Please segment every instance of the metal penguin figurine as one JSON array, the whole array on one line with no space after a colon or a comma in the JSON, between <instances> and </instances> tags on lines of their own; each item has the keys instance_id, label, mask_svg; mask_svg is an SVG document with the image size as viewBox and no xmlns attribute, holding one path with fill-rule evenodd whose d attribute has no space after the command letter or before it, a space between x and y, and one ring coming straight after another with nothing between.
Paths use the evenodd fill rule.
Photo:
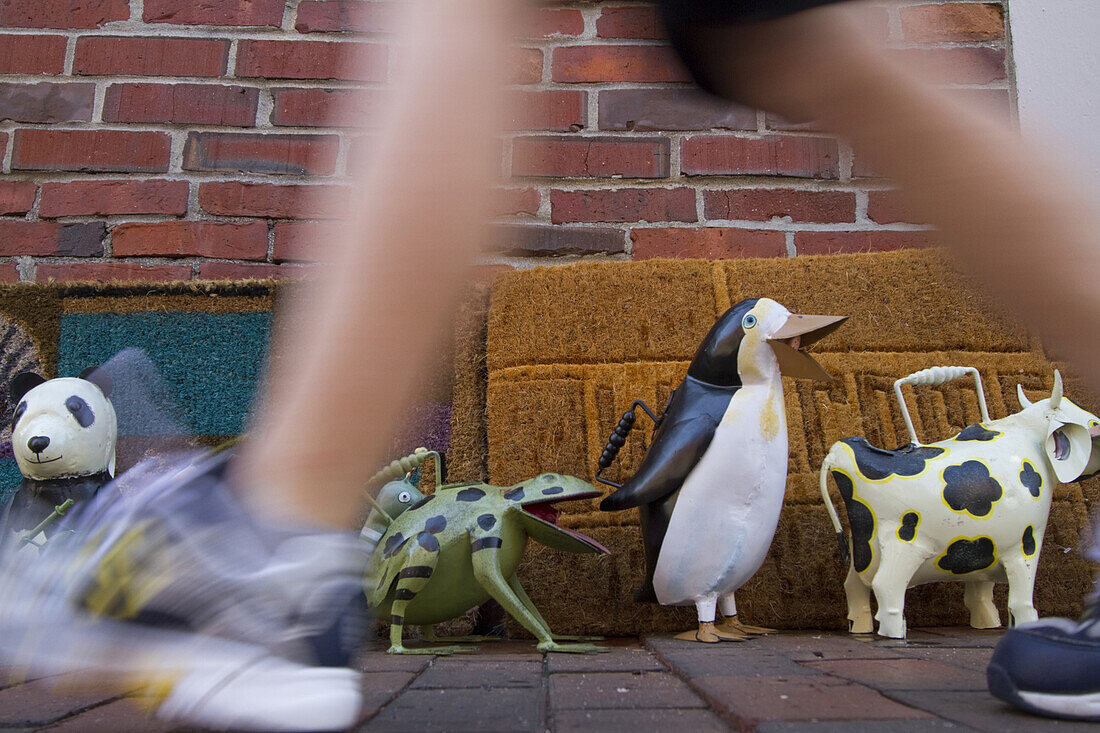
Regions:
<instances>
[{"instance_id":1,"label":"metal penguin figurine","mask_svg":"<svg viewBox=\"0 0 1100 733\"><path fill-rule=\"evenodd\" d=\"M696 605L699 627L677 637L706 643L739 639L768 630L744 626L737 620L734 592L758 570L769 548L783 503L788 461L787 429L781 376L828 380L832 379L811 357L799 350L834 331L846 320L845 316L795 315L773 300L762 298L741 301L720 317L701 344L682 383L674 391L654 433L652 443L637 473L621 487L598 477L610 465L634 422L633 408L625 414L600 459L596 478L619 489L600 503L605 512L639 507L647 567L646 580L635 599L670 605ZM725 618L715 625L716 604Z\"/></svg>"}]
</instances>

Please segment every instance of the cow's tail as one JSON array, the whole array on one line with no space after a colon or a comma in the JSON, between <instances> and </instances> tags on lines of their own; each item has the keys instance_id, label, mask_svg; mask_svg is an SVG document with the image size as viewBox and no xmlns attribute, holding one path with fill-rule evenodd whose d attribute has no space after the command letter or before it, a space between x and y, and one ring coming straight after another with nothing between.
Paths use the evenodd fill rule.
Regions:
<instances>
[{"instance_id":1,"label":"cow's tail","mask_svg":"<svg viewBox=\"0 0 1100 733\"><path fill-rule=\"evenodd\" d=\"M832 502L828 489L828 476L830 471L835 465L834 451L830 450L823 462L820 473L820 488L824 504L835 529L840 556L846 566L849 562L850 554L848 546L839 517Z\"/></svg>"}]
</instances>

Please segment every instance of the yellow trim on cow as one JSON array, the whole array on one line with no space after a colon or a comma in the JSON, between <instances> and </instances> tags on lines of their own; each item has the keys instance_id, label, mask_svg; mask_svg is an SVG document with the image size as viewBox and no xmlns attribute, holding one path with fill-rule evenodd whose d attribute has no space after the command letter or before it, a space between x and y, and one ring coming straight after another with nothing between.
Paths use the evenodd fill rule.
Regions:
<instances>
[{"instance_id":1,"label":"yellow trim on cow","mask_svg":"<svg viewBox=\"0 0 1100 733\"><path fill-rule=\"evenodd\" d=\"M933 563L933 567L938 571L946 575L953 577L957 577L976 572L984 572L996 566L999 561L996 542L993 538L987 535L979 535L973 537L961 536L955 537L946 543L944 552L937 557ZM993 560L988 566L964 573L954 573L941 567L940 562L947 556L949 548L956 542L963 540L970 542L975 542L981 539L988 539L993 547L992 556Z\"/></svg>"},{"instance_id":2,"label":"yellow trim on cow","mask_svg":"<svg viewBox=\"0 0 1100 733\"><path fill-rule=\"evenodd\" d=\"M960 463L947 466L941 471L939 476L942 487L939 491L939 495L942 503L953 513L966 515L972 519L980 521L986 521L993 517L995 504L1003 499L1006 493L1004 484L994 476L992 467L986 460L976 457L967 457ZM946 470L956 467L961 467L964 463L974 461L986 467L988 473L991 479L995 481L1001 488L1001 497L992 501L990 511L985 515L980 516L972 514L968 509L956 510L950 505L944 495L947 485L946 479L944 477Z\"/></svg>"},{"instance_id":3,"label":"yellow trim on cow","mask_svg":"<svg viewBox=\"0 0 1100 733\"><path fill-rule=\"evenodd\" d=\"M1046 485L1045 480L1041 471L1039 471L1037 465L1028 459L1022 459L1021 468L1017 473L1017 481L1019 481L1019 474L1029 465L1035 473L1039 476L1040 480L1039 491L1038 495L1032 495L1029 489L1020 482L1020 485L1026 490L1028 495L1035 501L1040 501L1042 497L1042 492Z\"/></svg>"},{"instance_id":4,"label":"yellow trim on cow","mask_svg":"<svg viewBox=\"0 0 1100 733\"><path fill-rule=\"evenodd\" d=\"M917 538L917 531L921 523L922 519L921 513L914 509L906 510L899 519L899 523L895 533L899 541L907 543L912 543ZM900 532L903 526L904 517L909 514L915 514L917 517L917 521L913 528L913 536L911 539L907 540L901 537Z\"/></svg>"},{"instance_id":5,"label":"yellow trim on cow","mask_svg":"<svg viewBox=\"0 0 1100 733\"><path fill-rule=\"evenodd\" d=\"M851 461L854 472L858 475L860 480L871 484L886 484L901 480L919 479L930 471L932 464L948 459L951 454L951 449L944 445L936 444L919 445L916 447L934 447L943 451L940 455L927 459L923 470L919 473L911 475L901 475L893 473L882 479L872 479L863 475L859 468L854 452L849 445L839 441L838 445L844 450Z\"/></svg>"}]
</instances>

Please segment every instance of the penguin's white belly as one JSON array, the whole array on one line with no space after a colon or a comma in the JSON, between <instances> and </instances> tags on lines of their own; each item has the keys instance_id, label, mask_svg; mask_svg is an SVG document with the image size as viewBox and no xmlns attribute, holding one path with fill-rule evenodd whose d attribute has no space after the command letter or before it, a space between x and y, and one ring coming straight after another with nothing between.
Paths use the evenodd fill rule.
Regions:
<instances>
[{"instance_id":1,"label":"penguin's white belly","mask_svg":"<svg viewBox=\"0 0 1100 733\"><path fill-rule=\"evenodd\" d=\"M654 576L654 587L658 600L665 605L687 604L712 594L725 595L737 589L759 569L771 544L782 507L787 474L788 448L782 393L765 395L744 394L744 389L735 396L704 455L683 484L662 544Z\"/></svg>"}]
</instances>

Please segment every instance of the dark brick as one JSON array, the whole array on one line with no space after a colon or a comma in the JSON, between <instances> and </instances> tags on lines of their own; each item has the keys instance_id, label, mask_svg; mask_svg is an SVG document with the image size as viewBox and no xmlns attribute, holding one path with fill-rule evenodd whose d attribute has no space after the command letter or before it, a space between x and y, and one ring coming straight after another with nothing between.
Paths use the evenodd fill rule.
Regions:
<instances>
[{"instance_id":1,"label":"dark brick","mask_svg":"<svg viewBox=\"0 0 1100 733\"><path fill-rule=\"evenodd\" d=\"M688 137L681 143L681 171L687 175L780 175L810 178L837 178L839 152L835 139L803 136L775 135L758 138L748 138L728 136L703 136Z\"/></svg>"},{"instance_id":2,"label":"dark brick","mask_svg":"<svg viewBox=\"0 0 1100 733\"><path fill-rule=\"evenodd\" d=\"M184 38L117 37L97 36L78 38L73 68L74 74L95 75L131 75L216 77L225 74L230 41L219 39Z\"/></svg>"},{"instance_id":3,"label":"dark brick","mask_svg":"<svg viewBox=\"0 0 1100 733\"><path fill-rule=\"evenodd\" d=\"M647 650L639 647L637 641L621 639L606 652L597 655L555 654L546 656L547 671L551 674L561 672L633 672L668 671L666 666Z\"/></svg>"},{"instance_id":4,"label":"dark brick","mask_svg":"<svg viewBox=\"0 0 1100 733\"><path fill-rule=\"evenodd\" d=\"M691 77L670 47L660 46L594 45L561 47L554 50L552 61L552 77L555 82L568 83L597 82L690 82Z\"/></svg>"},{"instance_id":5,"label":"dark brick","mask_svg":"<svg viewBox=\"0 0 1100 733\"><path fill-rule=\"evenodd\" d=\"M67 40L64 36L52 35L0 35L0 74L61 74L64 68Z\"/></svg>"},{"instance_id":6,"label":"dark brick","mask_svg":"<svg viewBox=\"0 0 1100 733\"><path fill-rule=\"evenodd\" d=\"M634 709L628 710L584 709L555 712L553 730L557 733L588 733L592 731L603 733L637 733L641 731L662 731L679 730L694 733L727 733L731 728L714 714L703 709Z\"/></svg>"},{"instance_id":7,"label":"dark brick","mask_svg":"<svg viewBox=\"0 0 1100 733\"><path fill-rule=\"evenodd\" d=\"M47 218L67 216L94 215L99 216L127 214L155 214L182 215L187 212L189 186L186 181L152 180L95 180L64 182L47 182L42 185L42 194L39 210L40 216Z\"/></svg>"},{"instance_id":8,"label":"dark brick","mask_svg":"<svg viewBox=\"0 0 1100 733\"><path fill-rule=\"evenodd\" d=\"M705 707L705 703L678 677L668 672L648 672L637 674L631 672L583 673L563 673L552 675L550 679L549 698L550 707L553 711L575 709L602 708L676 708L681 709Z\"/></svg>"},{"instance_id":9,"label":"dark brick","mask_svg":"<svg viewBox=\"0 0 1100 733\"><path fill-rule=\"evenodd\" d=\"M277 222L274 227L274 237L273 258L276 262L289 261L325 261L331 259L329 255L333 244L343 234L342 225L332 222Z\"/></svg>"},{"instance_id":10,"label":"dark brick","mask_svg":"<svg viewBox=\"0 0 1100 733\"><path fill-rule=\"evenodd\" d=\"M4 263L0 265L0 282L15 283L21 280L17 266L13 263Z\"/></svg>"},{"instance_id":11,"label":"dark brick","mask_svg":"<svg viewBox=\"0 0 1100 733\"><path fill-rule=\"evenodd\" d=\"M668 177L670 170L669 151L671 145L667 138L583 137L525 137L515 139L513 149L512 176L572 177L593 177L654 178Z\"/></svg>"},{"instance_id":12,"label":"dark brick","mask_svg":"<svg viewBox=\"0 0 1100 733\"><path fill-rule=\"evenodd\" d=\"M587 125L587 93L582 91L564 90L550 91L513 91L508 95L509 128L519 130L574 131L582 129Z\"/></svg>"},{"instance_id":13,"label":"dark brick","mask_svg":"<svg viewBox=\"0 0 1100 733\"><path fill-rule=\"evenodd\" d=\"M601 90L599 98L599 127L605 130L704 130L713 129L757 130L757 114L755 110L722 100L694 89L630 89L630 90Z\"/></svg>"},{"instance_id":14,"label":"dark brick","mask_svg":"<svg viewBox=\"0 0 1100 733\"><path fill-rule=\"evenodd\" d=\"M884 251L932 246L934 233L923 231L902 231L875 230L869 231L835 232L796 232L795 237L795 248L798 254L829 254Z\"/></svg>"},{"instance_id":15,"label":"dark brick","mask_svg":"<svg viewBox=\"0 0 1100 733\"><path fill-rule=\"evenodd\" d=\"M1006 79L1005 56L1004 49L981 47L959 47L957 48L913 49L895 50L891 52L899 63L916 70L929 82L947 84L985 84Z\"/></svg>"},{"instance_id":16,"label":"dark brick","mask_svg":"<svg viewBox=\"0 0 1100 733\"><path fill-rule=\"evenodd\" d=\"M321 185L286 185L228 181L224 182L205 182L200 184L198 194L199 205L208 213L225 216L253 216L275 218L330 218L341 217L347 215L348 189L344 187Z\"/></svg>"},{"instance_id":17,"label":"dark brick","mask_svg":"<svg viewBox=\"0 0 1100 733\"><path fill-rule=\"evenodd\" d=\"M282 265L259 263L201 262L198 279L209 280L277 279L297 278L306 275L308 271L307 266L299 265Z\"/></svg>"},{"instance_id":18,"label":"dark brick","mask_svg":"<svg viewBox=\"0 0 1100 733\"><path fill-rule=\"evenodd\" d=\"M396 2L364 2L360 0L305 0L298 5L295 29L303 33L314 32L351 31L373 33L393 30L393 19Z\"/></svg>"},{"instance_id":19,"label":"dark brick","mask_svg":"<svg viewBox=\"0 0 1100 733\"><path fill-rule=\"evenodd\" d=\"M341 79L374 82L386 81L387 47L381 44L318 41L310 40L247 40L239 40L235 74L240 77L259 77L271 79Z\"/></svg>"},{"instance_id":20,"label":"dark brick","mask_svg":"<svg viewBox=\"0 0 1100 733\"><path fill-rule=\"evenodd\" d=\"M552 223L575 222L633 222L637 221L658 222L673 221L690 222L697 221L695 190L690 188L669 189L622 189L569 191L555 190L550 192Z\"/></svg>"},{"instance_id":21,"label":"dark brick","mask_svg":"<svg viewBox=\"0 0 1100 733\"><path fill-rule=\"evenodd\" d=\"M656 5L647 5L623 7L606 7L602 9L596 22L597 36L601 38L659 39L666 35Z\"/></svg>"},{"instance_id":22,"label":"dark brick","mask_svg":"<svg viewBox=\"0 0 1100 733\"><path fill-rule=\"evenodd\" d=\"M162 84L125 83L109 85L105 95L103 113L104 122L153 122L245 126L255 126L259 93L259 89L225 85L199 84Z\"/></svg>"},{"instance_id":23,"label":"dark brick","mask_svg":"<svg viewBox=\"0 0 1100 733\"><path fill-rule=\"evenodd\" d=\"M12 168L16 170L56 170L112 172L165 172L168 167L170 151L170 137L165 133L116 130L80 130L24 129L15 132Z\"/></svg>"},{"instance_id":24,"label":"dark brick","mask_svg":"<svg viewBox=\"0 0 1100 733\"><path fill-rule=\"evenodd\" d=\"M143 20L148 23L168 23L186 25L249 26L261 26L280 27L285 6L285 0L203 0L203 2L179 2L179 0L144 0Z\"/></svg>"},{"instance_id":25,"label":"dark brick","mask_svg":"<svg viewBox=\"0 0 1100 733\"><path fill-rule=\"evenodd\" d=\"M855 222L855 192L831 191L807 191L787 189L734 189L730 190L708 190L703 192L705 216L709 219L768 221L774 218L789 217L792 221L828 223Z\"/></svg>"},{"instance_id":26,"label":"dark brick","mask_svg":"<svg viewBox=\"0 0 1100 733\"><path fill-rule=\"evenodd\" d=\"M0 720L5 727L16 727L20 725L45 725L65 717L74 711L93 707L110 701L112 696L108 694L77 694L65 693L57 686L61 680L57 678L45 678L9 687L0 691ZM67 682L71 684L76 680L69 678Z\"/></svg>"},{"instance_id":27,"label":"dark brick","mask_svg":"<svg viewBox=\"0 0 1100 733\"><path fill-rule=\"evenodd\" d=\"M542 686L542 662L537 660L525 661L518 657L508 661L482 661L473 657L456 659L438 659L411 684L413 689L442 688L480 688L523 687Z\"/></svg>"},{"instance_id":28,"label":"dark brick","mask_svg":"<svg viewBox=\"0 0 1100 733\"><path fill-rule=\"evenodd\" d=\"M785 238L783 232L711 227L696 228L636 228L631 231L633 259L640 260L662 257L675 258L735 259L750 257L787 257Z\"/></svg>"},{"instance_id":29,"label":"dark brick","mask_svg":"<svg viewBox=\"0 0 1100 733\"><path fill-rule=\"evenodd\" d=\"M825 673L860 683L881 691L890 690L987 690L986 673L921 659L865 660L832 660L803 663L808 666Z\"/></svg>"},{"instance_id":30,"label":"dark brick","mask_svg":"<svg viewBox=\"0 0 1100 733\"><path fill-rule=\"evenodd\" d=\"M375 125L389 97L384 91L371 89L348 90L338 89L295 89L273 89L274 101L272 124L283 126L303 126L322 127L333 126L356 127L371 127Z\"/></svg>"},{"instance_id":31,"label":"dark brick","mask_svg":"<svg viewBox=\"0 0 1100 733\"><path fill-rule=\"evenodd\" d=\"M113 21L127 20L130 16L129 0L7 0L0 4L0 26L7 27L48 28L64 29L97 28Z\"/></svg>"},{"instance_id":32,"label":"dark brick","mask_svg":"<svg viewBox=\"0 0 1100 733\"><path fill-rule=\"evenodd\" d=\"M4 215L17 214L23 214L29 211L33 206L37 188L34 182L28 181L0 181L0 214Z\"/></svg>"},{"instance_id":33,"label":"dark brick","mask_svg":"<svg viewBox=\"0 0 1100 733\"><path fill-rule=\"evenodd\" d=\"M625 242L623 233L617 229L601 228L580 228L545 226L501 226L496 229L498 233L495 243L496 248L504 252L529 255L544 254L574 254L619 253L625 250Z\"/></svg>"},{"instance_id":34,"label":"dark brick","mask_svg":"<svg viewBox=\"0 0 1100 733\"><path fill-rule=\"evenodd\" d=\"M881 224L885 224L901 222L918 223L917 218L913 216L907 211L902 193L897 190L869 191L868 210L868 217Z\"/></svg>"},{"instance_id":35,"label":"dark brick","mask_svg":"<svg viewBox=\"0 0 1100 733\"><path fill-rule=\"evenodd\" d=\"M144 265L127 262L83 262L57 264L39 263L36 268L36 282L61 281L162 281L191 280L191 268L187 265ZM108 710L97 708L94 715L90 713L78 716L66 722L63 728L71 730L87 730L96 728L93 722L119 716L115 725L107 726L112 730L127 730L123 724L128 721L131 725L130 730L146 730L135 726L151 722L133 707L124 707L119 709Z\"/></svg>"},{"instance_id":36,"label":"dark brick","mask_svg":"<svg viewBox=\"0 0 1100 733\"><path fill-rule=\"evenodd\" d=\"M1075 723L1064 721L1050 721L1030 715L995 698L986 691L934 691L916 690L912 691L892 691L887 695L900 704L909 705L953 722L957 726L977 730L1001 733L1033 733L1038 730L1061 731L1072 729L1086 733L1093 727L1086 723Z\"/></svg>"},{"instance_id":37,"label":"dark brick","mask_svg":"<svg viewBox=\"0 0 1100 733\"><path fill-rule=\"evenodd\" d=\"M252 222L244 224L198 221L135 223L120 224L112 230L112 247L114 256L195 256L230 259L265 259L267 251L267 225L263 222Z\"/></svg>"},{"instance_id":38,"label":"dark brick","mask_svg":"<svg viewBox=\"0 0 1100 733\"><path fill-rule=\"evenodd\" d=\"M66 84L44 83L13 83L0 85L0 119L19 122L48 123L75 121L90 121L94 99L95 88L94 84L78 83Z\"/></svg>"},{"instance_id":39,"label":"dark brick","mask_svg":"<svg viewBox=\"0 0 1100 733\"><path fill-rule=\"evenodd\" d=\"M464 731L493 731L497 730L542 732L546 729L542 708L542 689L522 687L493 689L442 689L408 690L399 696L369 722L372 730L393 731L429 730L440 727L440 721L444 721L447 730ZM506 715L506 721L502 726L501 715Z\"/></svg>"},{"instance_id":40,"label":"dark brick","mask_svg":"<svg viewBox=\"0 0 1100 733\"><path fill-rule=\"evenodd\" d=\"M340 139L334 135L302 135L226 133L190 133L185 147L183 167L187 170L224 171L240 171L262 173L308 175L329 175L334 172Z\"/></svg>"},{"instance_id":41,"label":"dark brick","mask_svg":"<svg viewBox=\"0 0 1100 733\"><path fill-rule=\"evenodd\" d=\"M102 241L105 234L105 225L100 222L69 224L61 224L50 222L0 220L0 256L36 255L97 256L103 253Z\"/></svg>"}]
</instances>

